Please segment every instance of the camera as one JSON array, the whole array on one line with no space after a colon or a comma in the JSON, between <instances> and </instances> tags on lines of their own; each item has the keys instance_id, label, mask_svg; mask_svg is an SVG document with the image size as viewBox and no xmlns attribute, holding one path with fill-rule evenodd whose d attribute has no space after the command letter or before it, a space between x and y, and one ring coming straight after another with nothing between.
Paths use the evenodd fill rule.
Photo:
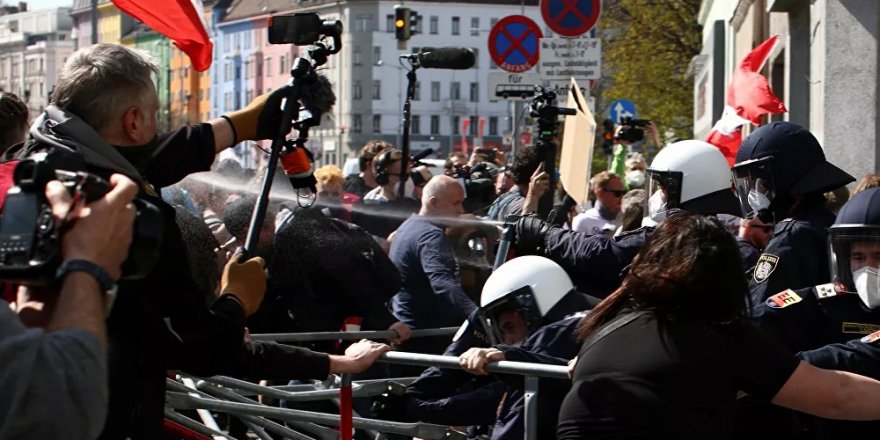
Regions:
<instances>
[{"instance_id":1,"label":"camera","mask_svg":"<svg viewBox=\"0 0 880 440\"><path fill-rule=\"evenodd\" d=\"M342 23L337 20L322 20L317 13L296 13L284 15L273 15L269 17L268 32L269 44L291 44L301 46L314 44L324 36L339 38L342 32Z\"/></svg>"},{"instance_id":2,"label":"camera","mask_svg":"<svg viewBox=\"0 0 880 440\"><path fill-rule=\"evenodd\" d=\"M99 176L81 171L60 170L50 163L45 154L39 154L20 161L13 173L14 185L8 190L0 221L0 280L27 285L48 285L53 283L56 271L62 261L61 248L61 239L70 224L58 222L52 214L51 207L45 195L45 188L49 181L58 180L67 188L74 200L83 200L88 204L101 198L110 190L110 184ZM122 279L141 279L150 272L158 259L163 229L163 217L157 206L137 197L133 202L136 212L132 241L126 261L122 265Z\"/></svg>"},{"instance_id":3,"label":"camera","mask_svg":"<svg viewBox=\"0 0 880 440\"><path fill-rule=\"evenodd\" d=\"M646 127L650 122L649 120L637 119L630 117L621 117L620 122L621 128L617 134L616 138L625 140L629 142L638 142L644 140L644 130L637 128L638 127Z\"/></svg>"}]
</instances>

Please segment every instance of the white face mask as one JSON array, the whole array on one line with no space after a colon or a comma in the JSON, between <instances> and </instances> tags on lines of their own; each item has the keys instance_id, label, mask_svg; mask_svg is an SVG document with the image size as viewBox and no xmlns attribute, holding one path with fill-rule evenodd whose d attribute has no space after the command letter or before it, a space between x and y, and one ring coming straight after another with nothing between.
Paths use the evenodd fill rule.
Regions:
<instances>
[{"instance_id":1,"label":"white face mask","mask_svg":"<svg viewBox=\"0 0 880 440\"><path fill-rule=\"evenodd\" d=\"M628 188L640 188L644 186L645 182L645 172L640 170L634 170L626 173L625 178L626 183Z\"/></svg>"},{"instance_id":2,"label":"white face mask","mask_svg":"<svg viewBox=\"0 0 880 440\"><path fill-rule=\"evenodd\" d=\"M858 295L862 302L868 307L872 309L880 307L880 269L868 266L853 272L853 278Z\"/></svg>"},{"instance_id":3,"label":"white face mask","mask_svg":"<svg viewBox=\"0 0 880 440\"><path fill-rule=\"evenodd\" d=\"M750 190L748 196L748 202L751 208L756 212L761 210L765 210L769 208L771 203L769 199L766 195L755 190Z\"/></svg>"},{"instance_id":4,"label":"white face mask","mask_svg":"<svg viewBox=\"0 0 880 440\"><path fill-rule=\"evenodd\" d=\"M662 191L657 191L649 198L648 217L656 223L660 223L666 218L667 204L663 199L663 195Z\"/></svg>"}]
</instances>

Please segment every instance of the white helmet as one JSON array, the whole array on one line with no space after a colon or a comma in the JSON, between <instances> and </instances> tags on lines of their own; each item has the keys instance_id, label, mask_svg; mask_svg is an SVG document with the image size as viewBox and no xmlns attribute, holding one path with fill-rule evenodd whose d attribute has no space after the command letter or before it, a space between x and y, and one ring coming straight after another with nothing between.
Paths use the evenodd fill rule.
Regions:
<instances>
[{"instance_id":1,"label":"white helmet","mask_svg":"<svg viewBox=\"0 0 880 440\"><path fill-rule=\"evenodd\" d=\"M518 312L526 323L530 332L546 324L563 318L567 315L579 311L584 310L587 306L585 297L574 289L574 285L566 272L556 263L549 259L538 256L522 256L506 262L491 274L483 288L480 301L481 313L487 322L488 332L497 341L501 341L501 334L497 324L499 312L512 310Z\"/></svg>"},{"instance_id":2,"label":"white helmet","mask_svg":"<svg viewBox=\"0 0 880 440\"><path fill-rule=\"evenodd\" d=\"M741 216L741 210L733 186L728 162L720 151L714 146L705 142L696 140L686 140L671 144L660 151L656 156L647 171L648 179L646 189L649 196L645 212L647 221L642 223L658 222L665 218L667 210L678 209L701 214L716 214L723 213Z\"/></svg>"}]
</instances>

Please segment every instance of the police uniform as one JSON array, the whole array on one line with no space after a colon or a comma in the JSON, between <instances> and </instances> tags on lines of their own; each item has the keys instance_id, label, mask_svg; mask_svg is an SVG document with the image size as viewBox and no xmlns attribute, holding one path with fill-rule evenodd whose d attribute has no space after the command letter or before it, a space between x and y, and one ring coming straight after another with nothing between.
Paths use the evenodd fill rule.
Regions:
<instances>
[{"instance_id":1,"label":"police uniform","mask_svg":"<svg viewBox=\"0 0 880 440\"><path fill-rule=\"evenodd\" d=\"M750 292L753 305L764 303L769 297L787 289L798 289L830 282L830 275L828 263L827 228L834 223L834 215L823 206L825 198L815 198L793 210L791 217L777 223L773 236L756 263L750 278Z\"/></svg>"},{"instance_id":2,"label":"police uniform","mask_svg":"<svg viewBox=\"0 0 880 440\"><path fill-rule=\"evenodd\" d=\"M827 283L816 287L794 290L788 289L771 296L763 302L753 305L752 316L753 322L756 326L794 352L813 349L829 344L844 342L880 330L880 310L872 310L864 306L857 295L846 291L840 284Z\"/></svg>"}]
</instances>

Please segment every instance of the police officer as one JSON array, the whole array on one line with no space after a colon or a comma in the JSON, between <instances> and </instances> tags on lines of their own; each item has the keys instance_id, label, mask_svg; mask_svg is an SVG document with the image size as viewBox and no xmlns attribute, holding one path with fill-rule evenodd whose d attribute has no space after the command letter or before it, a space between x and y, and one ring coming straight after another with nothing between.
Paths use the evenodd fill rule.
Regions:
<instances>
[{"instance_id":1,"label":"police officer","mask_svg":"<svg viewBox=\"0 0 880 440\"><path fill-rule=\"evenodd\" d=\"M753 305L753 319L756 325L793 351L814 349L830 343L842 343L859 336L867 335L880 329L880 278L877 273L880 266L880 189L875 188L860 193L842 207L834 224L829 228L831 257L831 283L795 290L788 289L773 295L763 302Z\"/></svg>"},{"instance_id":2,"label":"police officer","mask_svg":"<svg viewBox=\"0 0 880 440\"><path fill-rule=\"evenodd\" d=\"M705 142L694 140L686 140L669 145L658 153L647 172L649 197L645 211L647 216L642 225L654 225L663 220L669 211L676 209L708 215L723 213L739 215L741 210L733 192L727 161L717 148ZM654 227L643 228L611 238L552 227L535 217L522 217L516 225L517 242L515 248L519 255L533 254L544 255L560 264L569 274L580 291L599 298L604 298L619 286L622 279L622 270L630 263Z\"/></svg>"},{"instance_id":3,"label":"police officer","mask_svg":"<svg viewBox=\"0 0 880 440\"><path fill-rule=\"evenodd\" d=\"M501 343L510 346L517 344L545 324L552 323L588 307L584 296L576 291L569 277L560 266L546 258L535 256L524 256L505 263L489 277L482 292L480 309L468 318L444 354L458 356L475 347L487 348L493 343ZM405 395L408 420L419 420L434 423L456 425L494 425L499 405L509 386L492 376L475 376L464 371L429 368L414 382L408 386ZM547 336L538 340L548 342Z\"/></svg>"},{"instance_id":4,"label":"police officer","mask_svg":"<svg viewBox=\"0 0 880 440\"><path fill-rule=\"evenodd\" d=\"M826 229L834 222L834 215L826 209L823 194L854 181L853 177L827 161L819 143L809 131L795 123L775 122L757 129L744 140L736 155L736 164L732 169L737 193L743 208L742 217L749 218L759 214L763 220L769 214L775 221L774 235L759 258L750 280L751 304L761 304L770 297L788 288L797 289L829 282L830 276L827 264Z\"/></svg>"}]
</instances>

